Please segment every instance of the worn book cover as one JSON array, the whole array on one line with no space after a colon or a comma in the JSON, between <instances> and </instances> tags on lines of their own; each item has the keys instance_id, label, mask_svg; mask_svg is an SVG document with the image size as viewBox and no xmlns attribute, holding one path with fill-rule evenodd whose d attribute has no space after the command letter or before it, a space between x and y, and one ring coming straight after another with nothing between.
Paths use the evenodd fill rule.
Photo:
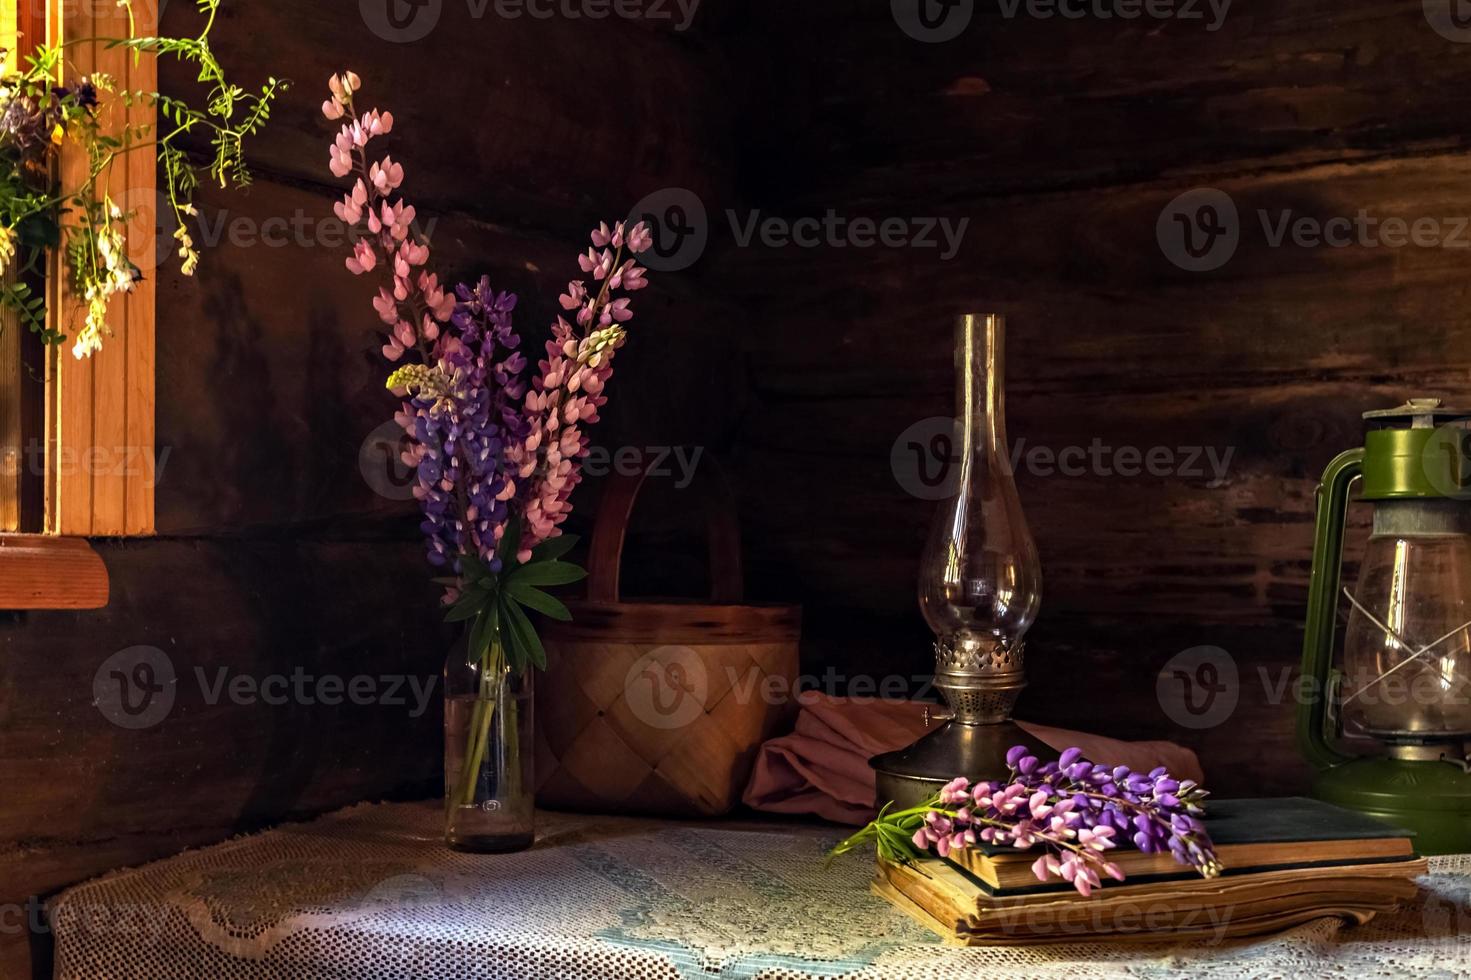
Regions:
<instances>
[{"instance_id":1,"label":"worn book cover","mask_svg":"<svg viewBox=\"0 0 1471 980\"><path fill-rule=\"evenodd\" d=\"M1305 868L1402 861L1415 856L1413 836L1362 814L1310 798L1292 798L1211 801L1204 820L1226 874L1232 876L1276 868ZM1037 853L983 844L954 854L953 863L975 878L980 886L996 895L1072 890L1066 882L1039 882L1030 869ZM1110 852L1109 859L1120 866L1131 884L1196 877L1194 869L1176 863L1170 854L1150 854L1122 847Z\"/></svg>"}]
</instances>

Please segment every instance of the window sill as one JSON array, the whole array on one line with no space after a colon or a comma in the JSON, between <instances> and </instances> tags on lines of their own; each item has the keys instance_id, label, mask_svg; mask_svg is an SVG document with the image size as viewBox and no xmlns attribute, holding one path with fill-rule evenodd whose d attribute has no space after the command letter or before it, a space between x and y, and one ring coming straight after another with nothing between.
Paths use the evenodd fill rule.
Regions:
<instances>
[{"instance_id":1,"label":"window sill","mask_svg":"<svg viewBox=\"0 0 1471 980\"><path fill-rule=\"evenodd\" d=\"M96 609L106 606L109 598L109 577L103 561L84 538L41 535L0 535L0 610L73 610Z\"/></svg>"}]
</instances>

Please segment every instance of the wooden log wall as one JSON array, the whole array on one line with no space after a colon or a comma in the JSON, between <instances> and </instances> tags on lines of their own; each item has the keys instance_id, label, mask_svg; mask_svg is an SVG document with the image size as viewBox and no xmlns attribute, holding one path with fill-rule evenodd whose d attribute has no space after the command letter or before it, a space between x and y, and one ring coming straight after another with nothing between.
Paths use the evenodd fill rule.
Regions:
<instances>
[{"instance_id":1,"label":"wooden log wall","mask_svg":"<svg viewBox=\"0 0 1471 980\"><path fill-rule=\"evenodd\" d=\"M28 926L31 900L103 872L365 799L433 796L441 779L441 672L449 643L401 479L379 455L363 476L359 450L397 407L385 390L371 297L377 285L348 275L331 205L341 192L325 167L333 127L319 116L329 74L350 67L365 76L364 100L394 111L399 124L390 144L446 276L490 275L499 286L524 292L517 323L529 344L544 336L589 227L624 215L643 194L674 183L717 195L727 178L706 41L643 24L499 19L446 3L442 21L419 42L392 44L372 32L356 3L226 2L216 32L216 51L242 84L259 85L273 72L295 82L266 137L250 147L257 180L244 194L204 189L193 237L205 252L197 278L182 277L173 261L159 271L157 539L96 543L113 578L111 604L102 612L0 615L0 911L0 977L47 976L46 932ZM707 442L693 414L675 411L711 385L665 368L708 351L727 364L721 306L674 278L645 293L634 328L649 327L619 364L627 389L651 392L642 406L611 404L605 434L616 446L639 418L657 416L646 436L663 442ZM159 689L150 704L171 705L161 717L127 715L116 703L120 684ZM165 32L197 30L192 4L169 6ZM174 94L193 90L190 72L165 64L162 85ZM369 704L332 685L375 678ZM605 80L592 85L569 62Z\"/></svg>"},{"instance_id":2,"label":"wooden log wall","mask_svg":"<svg viewBox=\"0 0 1471 980\"><path fill-rule=\"evenodd\" d=\"M951 320L960 311L1009 313L1009 422L1013 443L1051 451L1107 446L1103 461L1071 476L1023 461L1018 483L1044 563L1045 597L1029 646L1031 683L1020 716L1122 736L1173 737L1197 748L1219 793L1301 792L1308 775L1292 744L1291 677L1300 654L1315 478L1335 453L1361 443L1359 413L1422 393L1471 402L1471 322L1466 308L1471 180L1466 104L1471 45L1438 34L1419 3L1237 0L1214 32L1199 21L1037 18L979 2L963 35L947 43L918 43L898 28L889 5L823 0L799 5L757 2L735 58L758 83L741 123L751 140L735 202L714 202L709 263L739 288L749 327L750 410L738 440L755 581L770 594L807 603L807 666L865 675L923 675L931 659L914 596L915 567L933 504L907 494L890 467L895 441L914 423L951 412ZM939 249L741 246L722 210L767 216L970 220L960 248L947 262ZM1177 196L1202 187L1226 193L1238 211L1236 252L1217 268L1190 272L1172 262L1157 232ZM1387 238L1339 247L1272 243L1282 220L1352 218L1431 220L1443 247ZM1236 677L1208 713L1195 715L1208 693L1174 678L1178 655L1202 646L1223 652L1186 656L1186 678L1206 655ZM1161 446L1176 460L1164 473L1144 472L1139 457ZM1215 480L1205 450L1230 461Z\"/></svg>"},{"instance_id":3,"label":"wooden log wall","mask_svg":"<svg viewBox=\"0 0 1471 980\"><path fill-rule=\"evenodd\" d=\"M984 3L958 40L926 45L905 35L887 4L855 0L706 0L688 32L663 23L476 18L477 5L446 3L423 39L398 44L369 29L358 4L226 3L216 47L247 83L284 73L298 83L254 154L261 175L246 196L205 192L206 254L198 280L159 274L158 540L100 544L115 583L111 607L98 614L33 614L0 620L0 780L12 788L0 817L0 905L6 911L95 873L362 798L432 793L438 774L438 704L412 719L403 705L244 707L210 696L198 673L432 675L446 646L422 572L411 504L378 496L359 473L358 447L387 416L367 285L347 277L316 220L331 213L320 91L331 71L353 66L369 80L365 98L396 112L395 144L445 270L529 291L518 321L527 337L541 332L585 226L665 187L693 190L711 217L704 256L645 293L599 440L605 446L696 445L732 461L743 506L751 592L807 606L804 669L827 683L925 674L928 634L914 609L915 566L932 505L905 492L890 460L901 432L951 409L950 318L963 309L1010 314L1010 435L1030 448L1109 447L1108 464L1070 477L1023 465L1020 484L1047 578L1022 715L1122 736L1175 737L1197 748L1221 793L1291 792L1303 787L1284 690L1297 658L1309 559L1312 484L1327 459L1359 438L1359 412L1423 392L1471 402L1471 324L1463 310L1465 258L1455 247L1273 247L1257 216L1445 218L1471 215L1466 149L1471 47L1436 33L1419 3L1235 0L1216 30L1188 21L1008 18ZM738 216L969 220L953 257L936 248L740 246L725 210ZM1227 263L1199 273L1172 264L1156 235L1161 213L1181 193L1207 187L1227 193L1239 213L1239 244ZM138 645L162 650L178 680L171 714L149 729L116 726L93 704L107 658ZM1233 703L1202 727L1160 673L1180 652L1208 645L1237 670ZM631 545L630 591L676 590L701 563L690 528L663 521ZM0 975L45 974L44 937L11 929L0 919ZM1119 447L1174 450L1170 472L1117 475ZM278 248L261 234L301 215L306 229ZM170 5L164 30L190 30L190 5ZM1205 451L1230 459L1217 480Z\"/></svg>"}]
</instances>

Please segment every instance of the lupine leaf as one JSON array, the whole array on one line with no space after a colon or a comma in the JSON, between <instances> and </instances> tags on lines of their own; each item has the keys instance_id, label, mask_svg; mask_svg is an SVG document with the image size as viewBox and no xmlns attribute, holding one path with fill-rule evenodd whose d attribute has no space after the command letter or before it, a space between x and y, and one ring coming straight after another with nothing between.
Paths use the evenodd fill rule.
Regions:
<instances>
[{"instance_id":1,"label":"lupine leaf","mask_svg":"<svg viewBox=\"0 0 1471 980\"><path fill-rule=\"evenodd\" d=\"M515 581L506 586L506 594L522 604L554 619L565 622L573 619L570 611L559 599L522 581Z\"/></svg>"},{"instance_id":2,"label":"lupine leaf","mask_svg":"<svg viewBox=\"0 0 1471 980\"><path fill-rule=\"evenodd\" d=\"M470 662L482 661L494 637L498 623L498 605L492 604L482 610L476 619L470 635L469 654Z\"/></svg>"},{"instance_id":3,"label":"lupine leaf","mask_svg":"<svg viewBox=\"0 0 1471 980\"><path fill-rule=\"evenodd\" d=\"M532 562L544 562L555 561L561 558L572 550L580 540L576 535L564 535L548 539L535 547L532 552Z\"/></svg>"},{"instance_id":4,"label":"lupine leaf","mask_svg":"<svg viewBox=\"0 0 1471 980\"><path fill-rule=\"evenodd\" d=\"M466 621L480 614L482 607L474 603L455 603L445 617L445 623L456 623Z\"/></svg>"},{"instance_id":5,"label":"lupine leaf","mask_svg":"<svg viewBox=\"0 0 1471 980\"><path fill-rule=\"evenodd\" d=\"M477 579L490 576L490 570L481 560L478 556L468 553L459 555L460 566L464 569L468 576Z\"/></svg>"},{"instance_id":6,"label":"lupine leaf","mask_svg":"<svg viewBox=\"0 0 1471 980\"><path fill-rule=\"evenodd\" d=\"M522 519L520 514L513 514L508 521L497 551L497 557L501 560L503 569L513 569L515 556L520 543Z\"/></svg>"},{"instance_id":7,"label":"lupine leaf","mask_svg":"<svg viewBox=\"0 0 1471 980\"><path fill-rule=\"evenodd\" d=\"M536 586L553 586L569 584L585 579L588 573L580 567L570 563L558 561L525 565L515 569L507 582Z\"/></svg>"},{"instance_id":8,"label":"lupine leaf","mask_svg":"<svg viewBox=\"0 0 1471 980\"><path fill-rule=\"evenodd\" d=\"M531 662L539 669L545 669L547 661L545 651L533 625L522 608L513 599L502 604L507 615L507 624L510 632L521 646Z\"/></svg>"},{"instance_id":9,"label":"lupine leaf","mask_svg":"<svg viewBox=\"0 0 1471 980\"><path fill-rule=\"evenodd\" d=\"M476 585L467 588L455 602L450 605L451 615L446 617L446 622L453 622L462 621L469 616L460 615L464 610L476 611L485 606L495 596L495 590Z\"/></svg>"}]
</instances>

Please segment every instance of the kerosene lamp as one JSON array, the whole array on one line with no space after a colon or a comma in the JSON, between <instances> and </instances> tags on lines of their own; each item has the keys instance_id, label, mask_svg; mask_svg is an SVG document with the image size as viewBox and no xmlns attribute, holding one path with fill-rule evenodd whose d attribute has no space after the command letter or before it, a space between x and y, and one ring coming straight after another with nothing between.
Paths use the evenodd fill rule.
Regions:
<instances>
[{"instance_id":1,"label":"kerosene lamp","mask_svg":"<svg viewBox=\"0 0 1471 980\"><path fill-rule=\"evenodd\" d=\"M1004 409L1004 317L983 313L960 318L956 333L957 416L951 465L959 468L951 496L940 503L923 556L919 582L919 603L926 621L935 634L935 684L952 711L950 720L909 747L873 758L879 806L892 801L900 808L919 804L954 777L995 778L1005 774L1007 750L1018 744L1029 745L1041 757L1049 752L1011 720L1011 711L1025 683L1022 639L1036 617L1041 595L1040 561L1019 502L1008 453Z\"/></svg>"},{"instance_id":2,"label":"kerosene lamp","mask_svg":"<svg viewBox=\"0 0 1471 980\"><path fill-rule=\"evenodd\" d=\"M1419 398L1393 409L1367 412L1365 446L1345 452L1330 463L1317 490L1316 536L1304 645L1297 734L1306 757L1320 770L1313 791L1320 798L1365 812L1417 833L1417 849L1427 854L1471 852L1471 620L1471 412L1447 410L1438 400ZM1356 584L1340 593L1345 519L1351 486L1360 480L1360 499L1374 504L1373 523ZM1348 608L1342 671L1332 666L1335 625L1340 605ZM1359 757L1345 751L1344 736L1365 736L1376 751Z\"/></svg>"}]
</instances>

